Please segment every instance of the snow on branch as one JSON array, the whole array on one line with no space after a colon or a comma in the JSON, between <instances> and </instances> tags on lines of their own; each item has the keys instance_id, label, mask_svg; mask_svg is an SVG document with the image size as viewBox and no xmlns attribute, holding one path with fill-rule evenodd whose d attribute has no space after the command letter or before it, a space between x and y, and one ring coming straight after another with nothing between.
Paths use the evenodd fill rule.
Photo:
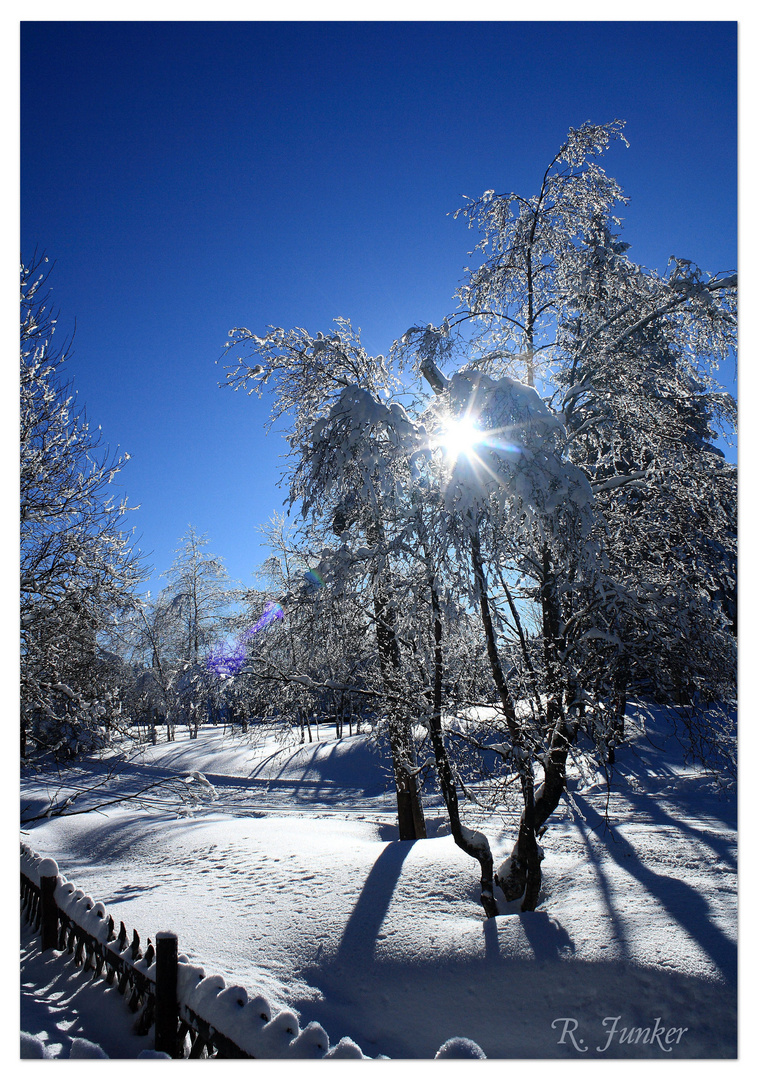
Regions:
<instances>
[{"instance_id":1,"label":"snow on branch","mask_svg":"<svg viewBox=\"0 0 764 1080\"><path fill-rule=\"evenodd\" d=\"M646 471L642 470L626 474L612 476L606 480L598 483L592 483L592 490L595 495L602 491L620 487L632 482L644 479L647 475Z\"/></svg>"}]
</instances>

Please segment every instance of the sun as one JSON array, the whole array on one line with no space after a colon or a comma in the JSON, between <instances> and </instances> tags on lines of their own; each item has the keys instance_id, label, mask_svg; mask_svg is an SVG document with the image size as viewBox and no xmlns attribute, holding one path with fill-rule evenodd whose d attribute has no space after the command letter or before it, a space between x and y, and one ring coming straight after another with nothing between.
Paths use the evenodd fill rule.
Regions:
<instances>
[{"instance_id":1,"label":"sun","mask_svg":"<svg viewBox=\"0 0 764 1080\"><path fill-rule=\"evenodd\" d=\"M438 442L444 449L449 457L454 459L462 455L470 455L476 445L484 437L484 433L477 428L471 417L467 416L457 419L449 419L443 425Z\"/></svg>"}]
</instances>

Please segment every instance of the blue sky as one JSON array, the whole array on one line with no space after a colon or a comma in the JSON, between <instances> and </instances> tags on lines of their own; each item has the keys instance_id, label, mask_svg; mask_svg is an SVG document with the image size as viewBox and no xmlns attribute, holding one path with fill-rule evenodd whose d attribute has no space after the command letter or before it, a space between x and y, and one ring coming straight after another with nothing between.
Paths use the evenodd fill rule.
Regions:
<instances>
[{"instance_id":1,"label":"blue sky","mask_svg":"<svg viewBox=\"0 0 764 1080\"><path fill-rule=\"evenodd\" d=\"M663 269L670 255L690 258L713 273L737 266L737 172L736 25L732 23L476 22L390 23L160 23L26 22L21 33L21 241L24 255L43 248L56 264L51 281L63 328L77 327L70 373L91 421L102 426L105 442L131 454L121 485L140 510L131 516L142 547L159 573L169 566L178 539L192 523L245 585L265 555L258 529L286 497L276 486L284 444L276 435L264 437L269 403L217 388L223 369L216 365L230 328L241 324L261 333L269 324L326 331L338 315L361 327L367 350L377 354L414 323L440 320L449 309L475 236L448 213L486 189L532 191L571 125L623 118L631 147L614 146L604 163L631 198L623 227L635 261Z\"/></svg>"}]
</instances>

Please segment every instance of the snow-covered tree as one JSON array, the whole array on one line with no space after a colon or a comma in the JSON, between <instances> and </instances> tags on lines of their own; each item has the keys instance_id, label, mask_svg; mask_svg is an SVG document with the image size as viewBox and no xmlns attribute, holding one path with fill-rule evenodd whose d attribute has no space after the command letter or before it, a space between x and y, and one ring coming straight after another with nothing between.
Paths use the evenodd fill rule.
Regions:
<instances>
[{"instance_id":1,"label":"snow-covered tree","mask_svg":"<svg viewBox=\"0 0 764 1080\"><path fill-rule=\"evenodd\" d=\"M557 322L569 299L569 269L577 260L580 241L593 219L611 218L615 205L626 201L616 181L606 175L597 162L614 138L622 140L622 120L603 125L588 124L573 130L543 173L539 189L527 197L514 191L499 195L491 189L456 212L483 234L473 253L486 257L456 294L462 305L442 324L449 334L464 323L481 366L513 377L531 386L543 381L554 359Z\"/></svg>"},{"instance_id":2,"label":"snow-covered tree","mask_svg":"<svg viewBox=\"0 0 764 1080\"><path fill-rule=\"evenodd\" d=\"M533 796L527 781L518 847L496 877L509 898L524 895L523 907L535 907L540 877L531 832L539 833L563 791L567 750L581 728L593 736L598 751L612 746L627 690L721 701L723 716L734 691L734 650L729 614L734 598L734 474L712 445L711 413L733 420L729 399L715 387L708 371L734 347L736 276L704 274L685 260L674 260L666 274L649 273L627 261L613 208L625 198L596 162L622 124L572 129L532 198L487 192L462 211L484 235L476 250L487 257L457 294L462 306L438 326L412 327L396 346L397 354L414 360L436 393L458 401L445 412L464 416L485 431L455 467L445 493L461 499L471 528L472 564L494 679L501 702L514 701L507 672L523 669L546 717L532 737L521 725L510 740L515 756L530 750L545 779ZM558 428L554 450L530 419L494 418L479 384L510 375L549 394L548 426ZM499 588L515 622L515 602L506 586L507 563L516 575L522 596L539 609L539 648L533 657L520 629L510 665L503 663L497 631L502 612L491 601L489 583ZM729 735L691 724L692 748L729 753ZM480 532L477 509L467 478L483 479L493 502ZM532 523L525 500L543 495ZM548 486L550 462L561 476Z\"/></svg>"},{"instance_id":3,"label":"snow-covered tree","mask_svg":"<svg viewBox=\"0 0 764 1080\"><path fill-rule=\"evenodd\" d=\"M306 523L299 530L282 515L275 515L264 532L272 554L262 568L262 576L268 587L266 596L278 597L285 607L285 616L252 641L256 679L267 681L270 700L270 711L277 709L280 717L299 725L301 741L313 741L311 717L334 721L337 734L367 711L368 701L355 690L374 668L375 642L364 609L364 598L356 592L357 578L351 573L354 589L346 589L347 576L334 574L327 583L320 571L322 554L333 536L330 530L313 528ZM265 610L262 594L258 601L260 611Z\"/></svg>"},{"instance_id":4,"label":"snow-covered tree","mask_svg":"<svg viewBox=\"0 0 764 1080\"><path fill-rule=\"evenodd\" d=\"M292 466L288 476L291 503L299 502L304 516L329 519L340 539L355 532L365 540L365 558L372 583L372 600L378 670L386 703L389 739L392 755L401 839L426 835L411 732L412 719L403 708L405 684L389 546L389 522L395 516L403 482L401 440L415 439L417 434L398 402L387 403L394 384L385 358L369 356L346 321L338 319L335 333L313 337L302 329L273 329L263 338L242 327L231 331L229 346L243 351L229 366L228 386L260 391L270 381L273 397L272 420L288 417L292 426L287 436L292 450ZM342 556L342 549L334 558L334 573Z\"/></svg>"},{"instance_id":5,"label":"snow-covered tree","mask_svg":"<svg viewBox=\"0 0 764 1080\"><path fill-rule=\"evenodd\" d=\"M735 428L735 402L714 383L709 371L735 346L734 275L710 279L684 260L673 260L668 275L649 274L628 261L624 246L603 228L596 244L592 233L580 256L582 285L572 298L560 336L562 360L556 375L568 432L568 453L589 474L606 527L603 537L613 580L620 589L617 618L621 626L631 625L629 656L621 644L612 665L622 692L646 683L665 700L708 702L735 699L736 471L715 444L718 428Z\"/></svg>"},{"instance_id":6,"label":"snow-covered tree","mask_svg":"<svg viewBox=\"0 0 764 1080\"><path fill-rule=\"evenodd\" d=\"M481 373L462 370L449 379L433 365L428 375L441 399L433 410L432 420L447 432L454 424L471 433L468 445L455 446L441 463L441 488L443 504L442 541L461 555L464 580L470 584L461 601L474 607L481 622L488 666L501 713L503 742L500 755L520 781L524 809L515 856L499 879L507 895L520 896L526 891L525 906L534 907L540 885L540 856L535 837L559 799L563 784L569 707L578 697L565 658L581 631L575 619L597 576L597 546L592 536L592 490L584 473L564 458L564 427L532 387L506 377L497 380ZM509 570L524 582L524 591L540 610L542 628L540 657L530 656L524 627L505 575ZM534 764L543 766L545 780L542 790L534 792ZM515 640L508 639L503 627L511 615ZM499 606L492 595L500 582L503 594Z\"/></svg>"},{"instance_id":7,"label":"snow-covered tree","mask_svg":"<svg viewBox=\"0 0 764 1080\"><path fill-rule=\"evenodd\" d=\"M36 747L70 753L93 745L117 710L117 688L99 647L99 635L114 615L130 604L142 571L122 528L127 505L112 496L108 487L129 456L110 455L101 448L100 434L89 426L63 370L72 342L54 343L57 319L51 312L44 258L21 267L20 376L21 731L23 755L29 738Z\"/></svg>"},{"instance_id":8,"label":"snow-covered tree","mask_svg":"<svg viewBox=\"0 0 764 1080\"><path fill-rule=\"evenodd\" d=\"M241 590L230 582L222 558L204 551L209 542L207 536L199 535L192 525L180 540L181 545L170 568L164 575L169 583L163 593L169 632L172 636L172 648L177 658L196 664L211 645L232 623L233 609Z\"/></svg>"},{"instance_id":9,"label":"snow-covered tree","mask_svg":"<svg viewBox=\"0 0 764 1080\"><path fill-rule=\"evenodd\" d=\"M220 687L211 676L207 661L216 643L235 628L242 590L230 581L221 558L205 551L210 540L189 526L171 567L164 575L169 583L156 597L146 597L136 602L123 627L123 648L138 671L139 695L142 699L142 711L152 725L163 721L171 738L176 722L187 722L193 734L214 704Z\"/></svg>"}]
</instances>

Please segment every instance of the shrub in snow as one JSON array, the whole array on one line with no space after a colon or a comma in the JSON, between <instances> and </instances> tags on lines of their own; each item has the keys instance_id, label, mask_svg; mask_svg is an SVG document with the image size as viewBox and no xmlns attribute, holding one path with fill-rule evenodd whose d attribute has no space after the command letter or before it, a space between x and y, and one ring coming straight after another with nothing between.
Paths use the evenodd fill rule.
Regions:
<instances>
[{"instance_id":1,"label":"shrub in snow","mask_svg":"<svg viewBox=\"0 0 764 1080\"><path fill-rule=\"evenodd\" d=\"M486 1056L482 1049L473 1041L467 1038L460 1037L456 1037L449 1040L440 1047L435 1056L435 1059L486 1059Z\"/></svg>"},{"instance_id":2,"label":"shrub in snow","mask_svg":"<svg viewBox=\"0 0 764 1080\"><path fill-rule=\"evenodd\" d=\"M20 1055L21 1059L43 1059L49 1056L46 1050L44 1043L38 1038L22 1031L20 1037Z\"/></svg>"},{"instance_id":3,"label":"shrub in snow","mask_svg":"<svg viewBox=\"0 0 764 1080\"><path fill-rule=\"evenodd\" d=\"M81 1059L86 1058L109 1058L100 1046L83 1038L74 1038L69 1053L69 1057Z\"/></svg>"}]
</instances>

